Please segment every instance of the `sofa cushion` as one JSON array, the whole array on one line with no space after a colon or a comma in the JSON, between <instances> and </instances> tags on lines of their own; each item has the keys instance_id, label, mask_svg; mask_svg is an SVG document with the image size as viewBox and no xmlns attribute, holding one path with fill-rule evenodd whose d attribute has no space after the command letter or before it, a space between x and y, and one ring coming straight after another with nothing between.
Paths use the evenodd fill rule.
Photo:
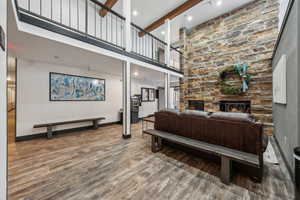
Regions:
<instances>
[{"instance_id":1,"label":"sofa cushion","mask_svg":"<svg viewBox=\"0 0 300 200\"><path fill-rule=\"evenodd\" d=\"M180 111L176 109L163 109L158 112L167 112L175 114L180 114Z\"/></svg>"},{"instance_id":2,"label":"sofa cushion","mask_svg":"<svg viewBox=\"0 0 300 200\"><path fill-rule=\"evenodd\" d=\"M252 115L247 113L242 113L226 112L215 112L217 113L212 113L210 117L216 119L224 119L240 121L253 122L254 122L254 119Z\"/></svg>"},{"instance_id":3,"label":"sofa cushion","mask_svg":"<svg viewBox=\"0 0 300 200\"><path fill-rule=\"evenodd\" d=\"M191 115L203 117L209 117L209 113L207 112L201 111L191 110L187 110L183 112L182 111L182 115Z\"/></svg>"}]
</instances>

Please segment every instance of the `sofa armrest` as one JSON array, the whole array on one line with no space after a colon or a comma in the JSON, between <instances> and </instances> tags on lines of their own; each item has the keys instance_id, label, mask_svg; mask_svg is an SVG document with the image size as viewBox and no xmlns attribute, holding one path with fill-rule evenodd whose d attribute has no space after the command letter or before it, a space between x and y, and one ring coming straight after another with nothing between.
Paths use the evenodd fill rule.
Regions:
<instances>
[{"instance_id":1,"label":"sofa armrest","mask_svg":"<svg viewBox=\"0 0 300 200\"><path fill-rule=\"evenodd\" d=\"M261 136L262 134L261 138L262 136L261 143L262 141L261 146L260 152L261 151L263 153L265 152L268 145L269 139L268 135L267 135L263 132L263 128L264 124L262 122L258 121L255 122L256 125L261 126L262 131Z\"/></svg>"},{"instance_id":2,"label":"sofa armrest","mask_svg":"<svg viewBox=\"0 0 300 200\"><path fill-rule=\"evenodd\" d=\"M268 145L269 139L269 137L264 133L262 133L262 150L260 150L264 153L265 152Z\"/></svg>"}]
</instances>

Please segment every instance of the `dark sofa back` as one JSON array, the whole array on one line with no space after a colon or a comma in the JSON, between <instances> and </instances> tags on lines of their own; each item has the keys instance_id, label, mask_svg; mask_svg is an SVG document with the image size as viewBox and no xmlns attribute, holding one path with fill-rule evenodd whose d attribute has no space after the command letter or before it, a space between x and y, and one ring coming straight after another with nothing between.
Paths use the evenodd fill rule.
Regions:
<instances>
[{"instance_id":1,"label":"dark sofa back","mask_svg":"<svg viewBox=\"0 0 300 200\"><path fill-rule=\"evenodd\" d=\"M186 111L181 113L177 111L169 110L166 110L155 113L155 129L186 137L197 140L238 150L255 154L261 154L265 150L262 146L262 125L256 123L251 116L247 114L231 113L216 113L210 114L206 112L196 111Z\"/></svg>"}]
</instances>

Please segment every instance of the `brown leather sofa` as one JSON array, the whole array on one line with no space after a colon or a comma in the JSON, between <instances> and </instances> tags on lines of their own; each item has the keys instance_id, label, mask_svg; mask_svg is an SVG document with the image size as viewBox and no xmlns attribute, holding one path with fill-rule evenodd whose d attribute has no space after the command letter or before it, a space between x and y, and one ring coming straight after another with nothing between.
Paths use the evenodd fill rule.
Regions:
<instances>
[{"instance_id":1,"label":"brown leather sofa","mask_svg":"<svg viewBox=\"0 0 300 200\"><path fill-rule=\"evenodd\" d=\"M238 165L238 168L247 173L257 181L261 181L263 173L263 153L266 149L268 141L268 137L263 134L262 128L262 124L256 123L254 119L251 115L242 113L226 113L220 112L214 113L210 113L199 111L190 111L180 112L173 110L166 110L155 113L155 129L201 141L245 152L255 154L259 156L260 164L259 170L255 168L238 163L234 163L234 167Z\"/></svg>"}]
</instances>

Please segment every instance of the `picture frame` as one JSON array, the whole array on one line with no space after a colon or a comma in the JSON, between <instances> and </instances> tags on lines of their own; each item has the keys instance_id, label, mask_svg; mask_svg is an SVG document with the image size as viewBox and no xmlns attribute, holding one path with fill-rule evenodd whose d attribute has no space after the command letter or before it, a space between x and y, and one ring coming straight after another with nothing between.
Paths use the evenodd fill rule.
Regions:
<instances>
[{"instance_id":1,"label":"picture frame","mask_svg":"<svg viewBox=\"0 0 300 200\"><path fill-rule=\"evenodd\" d=\"M149 100L149 88L141 88L141 94L142 102L148 102Z\"/></svg>"},{"instance_id":2,"label":"picture frame","mask_svg":"<svg viewBox=\"0 0 300 200\"><path fill-rule=\"evenodd\" d=\"M155 89L149 88L149 101L151 102L155 101Z\"/></svg>"},{"instance_id":3,"label":"picture frame","mask_svg":"<svg viewBox=\"0 0 300 200\"><path fill-rule=\"evenodd\" d=\"M141 88L142 103L143 102L151 102L155 101L155 92L156 90L152 88Z\"/></svg>"},{"instance_id":4,"label":"picture frame","mask_svg":"<svg viewBox=\"0 0 300 200\"><path fill-rule=\"evenodd\" d=\"M49 101L105 101L106 97L106 88L105 90L106 84L105 79L95 78L91 77L74 75L54 72L49 72Z\"/></svg>"}]
</instances>

